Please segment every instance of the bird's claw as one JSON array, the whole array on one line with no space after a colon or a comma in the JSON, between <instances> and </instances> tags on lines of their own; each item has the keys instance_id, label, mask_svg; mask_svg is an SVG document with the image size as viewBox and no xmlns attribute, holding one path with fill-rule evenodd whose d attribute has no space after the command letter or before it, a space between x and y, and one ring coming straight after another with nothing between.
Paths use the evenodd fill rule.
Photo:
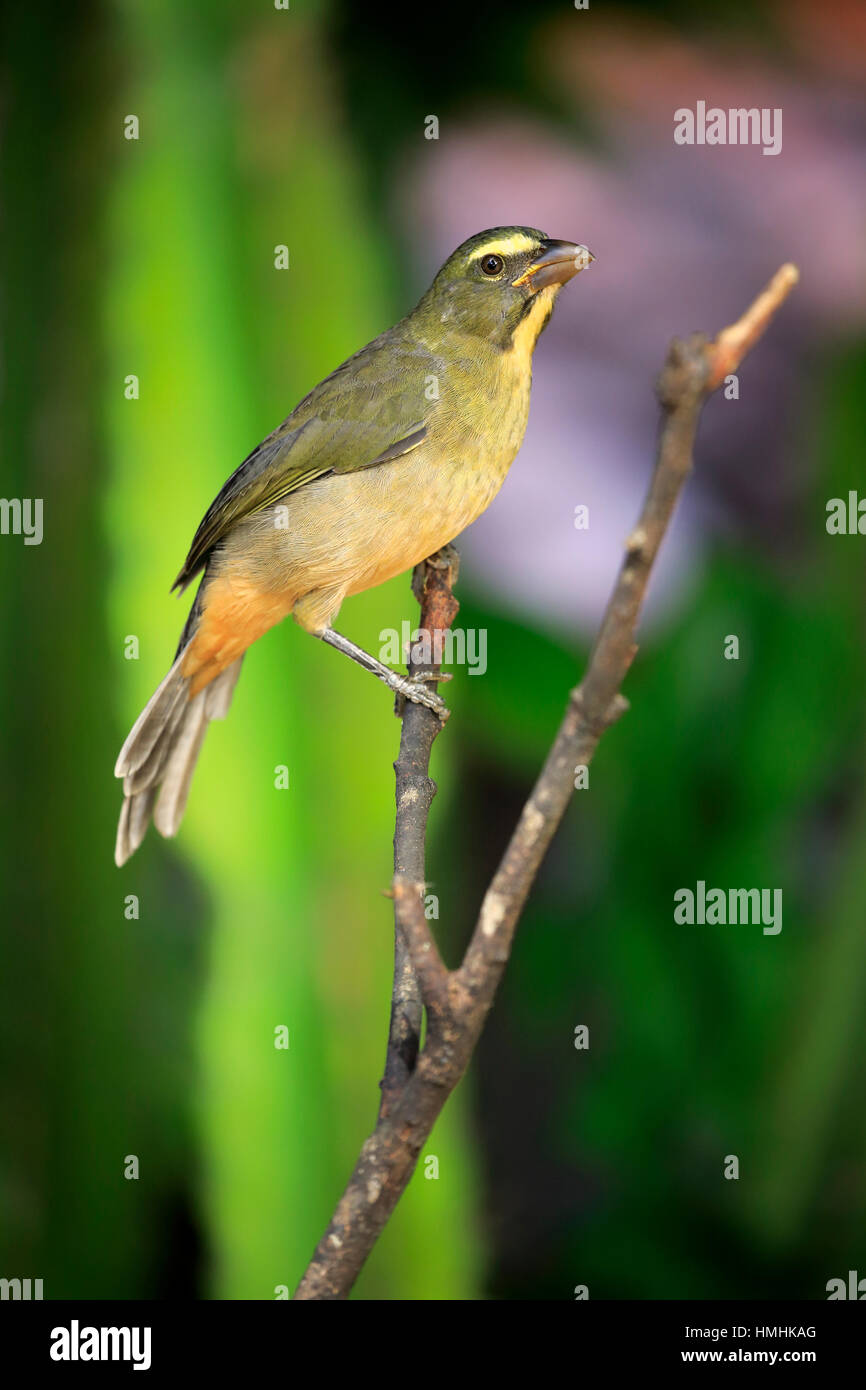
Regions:
<instances>
[{"instance_id":1,"label":"bird's claw","mask_svg":"<svg viewBox=\"0 0 866 1390\"><path fill-rule=\"evenodd\" d=\"M422 705L436 713L444 725L451 714L440 695L436 692L427 688L426 682L449 678L430 675L417 675L413 677L402 677L400 685L396 687L395 714L402 718L406 700Z\"/></svg>"}]
</instances>

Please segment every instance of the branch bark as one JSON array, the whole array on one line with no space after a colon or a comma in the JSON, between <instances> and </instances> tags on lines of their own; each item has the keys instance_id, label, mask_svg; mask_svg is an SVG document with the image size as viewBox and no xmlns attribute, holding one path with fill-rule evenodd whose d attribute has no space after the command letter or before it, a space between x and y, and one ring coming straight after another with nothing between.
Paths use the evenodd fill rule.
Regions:
<instances>
[{"instance_id":1,"label":"branch bark","mask_svg":"<svg viewBox=\"0 0 866 1390\"><path fill-rule=\"evenodd\" d=\"M683 487L691 471L694 439L704 400L741 364L799 278L795 266L785 265L741 317L711 341L699 334L672 343L657 388L663 416L655 469L639 521L626 542L625 554L581 684L571 692L563 721L485 897L462 964L456 971L446 970L424 914L424 836L434 787L426 775L437 717L417 705L405 710L398 770L394 897L398 944L392 1024L379 1121L363 1147L347 1187L294 1296L298 1300L346 1299L358 1274L411 1177L421 1150L446 1100L466 1070L509 957L517 922L547 849L571 799L576 767L589 765L602 734L629 706L619 691L636 653L635 635L651 572ZM436 557L421 567L430 586L443 574ZM425 1048L417 1052L421 1002L428 1012Z\"/></svg>"},{"instance_id":2,"label":"branch bark","mask_svg":"<svg viewBox=\"0 0 866 1390\"><path fill-rule=\"evenodd\" d=\"M438 716L424 706L407 702L403 707L399 755L394 765L396 806L394 846L394 880L405 879L422 884L425 880L425 849L427 820L437 784L427 775L432 745L443 725ZM395 902L395 952L390 1027L378 1118L382 1120L414 1069L417 1058L423 1009L421 989L400 924L401 911L406 911L404 901ZM426 635L432 660L426 660L421 640L412 646L408 662L408 675L435 681L441 677L441 662L437 660L436 634L443 638L460 608L451 591L459 573L459 556L451 545L415 568L412 588L421 609L419 636Z\"/></svg>"}]
</instances>

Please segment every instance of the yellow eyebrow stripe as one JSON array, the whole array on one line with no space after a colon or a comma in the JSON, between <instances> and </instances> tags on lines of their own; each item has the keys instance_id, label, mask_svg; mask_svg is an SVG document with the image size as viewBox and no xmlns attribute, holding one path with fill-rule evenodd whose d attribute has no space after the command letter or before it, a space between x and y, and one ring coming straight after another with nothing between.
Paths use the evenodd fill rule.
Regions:
<instances>
[{"instance_id":1,"label":"yellow eyebrow stripe","mask_svg":"<svg viewBox=\"0 0 866 1390\"><path fill-rule=\"evenodd\" d=\"M481 257L492 253L506 256L538 248L538 244L535 240L524 233L516 233L507 238L493 240L474 251L469 259L473 262Z\"/></svg>"}]
</instances>

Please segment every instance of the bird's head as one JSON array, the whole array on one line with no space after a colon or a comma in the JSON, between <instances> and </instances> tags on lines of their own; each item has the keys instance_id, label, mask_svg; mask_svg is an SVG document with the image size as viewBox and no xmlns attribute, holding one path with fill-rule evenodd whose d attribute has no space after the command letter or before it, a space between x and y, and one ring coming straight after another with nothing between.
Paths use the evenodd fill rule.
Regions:
<instances>
[{"instance_id":1,"label":"bird's head","mask_svg":"<svg viewBox=\"0 0 866 1390\"><path fill-rule=\"evenodd\" d=\"M480 337L508 350L518 339L531 350L550 316L557 294L564 284L595 259L585 246L566 241L552 240L534 228L512 226L489 229L466 240L446 261L416 310L432 337L451 330Z\"/></svg>"}]
</instances>

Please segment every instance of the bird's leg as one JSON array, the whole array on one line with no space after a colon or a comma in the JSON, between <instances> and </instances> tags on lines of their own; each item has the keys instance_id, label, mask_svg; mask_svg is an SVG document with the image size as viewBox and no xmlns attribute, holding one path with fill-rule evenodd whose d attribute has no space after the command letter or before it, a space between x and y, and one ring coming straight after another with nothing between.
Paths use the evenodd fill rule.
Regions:
<instances>
[{"instance_id":1,"label":"bird's leg","mask_svg":"<svg viewBox=\"0 0 866 1390\"><path fill-rule=\"evenodd\" d=\"M448 718L450 713L441 697L437 693L426 688L423 677L411 679L393 671L343 635L329 627L315 633L320 639L348 656L366 670L373 674L397 694L412 702L421 704L436 712L443 722Z\"/></svg>"}]
</instances>

